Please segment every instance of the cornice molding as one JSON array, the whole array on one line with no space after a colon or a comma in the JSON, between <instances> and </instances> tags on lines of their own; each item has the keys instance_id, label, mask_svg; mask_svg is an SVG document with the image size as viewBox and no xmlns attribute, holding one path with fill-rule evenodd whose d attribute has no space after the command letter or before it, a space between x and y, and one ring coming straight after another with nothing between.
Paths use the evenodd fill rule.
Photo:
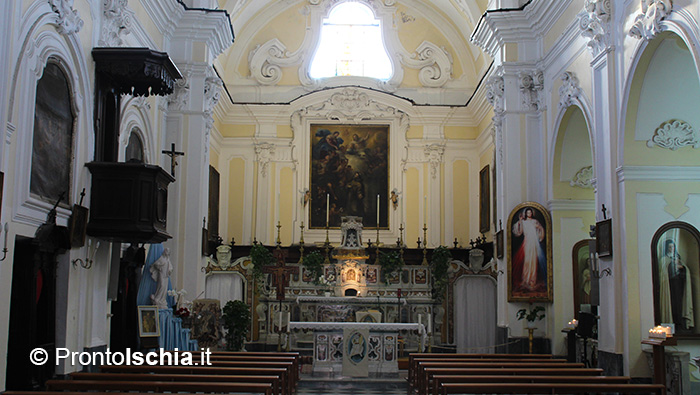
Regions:
<instances>
[{"instance_id":1,"label":"cornice molding","mask_svg":"<svg viewBox=\"0 0 700 395\"><path fill-rule=\"evenodd\" d=\"M700 166L621 166L616 171L618 182L629 181L700 181Z\"/></svg>"},{"instance_id":2,"label":"cornice molding","mask_svg":"<svg viewBox=\"0 0 700 395\"><path fill-rule=\"evenodd\" d=\"M548 202L548 209L551 211L595 211L595 200L581 200L559 199L554 199Z\"/></svg>"},{"instance_id":3,"label":"cornice molding","mask_svg":"<svg viewBox=\"0 0 700 395\"><path fill-rule=\"evenodd\" d=\"M470 39L474 43L495 59L499 50L505 42L519 42L539 40L549 31L573 0L548 1L544 0L534 0L522 9L494 10L485 12Z\"/></svg>"}]
</instances>

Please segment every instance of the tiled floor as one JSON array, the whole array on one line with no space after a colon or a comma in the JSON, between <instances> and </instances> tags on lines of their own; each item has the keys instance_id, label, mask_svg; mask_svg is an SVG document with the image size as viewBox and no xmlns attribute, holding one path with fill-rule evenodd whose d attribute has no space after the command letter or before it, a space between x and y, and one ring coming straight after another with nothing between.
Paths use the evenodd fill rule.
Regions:
<instances>
[{"instance_id":1,"label":"tiled floor","mask_svg":"<svg viewBox=\"0 0 700 395\"><path fill-rule=\"evenodd\" d=\"M378 378L357 378L338 376L333 377L325 376L302 375L298 388L297 395L394 395L405 395L407 392L407 383L404 377L391 376Z\"/></svg>"}]
</instances>

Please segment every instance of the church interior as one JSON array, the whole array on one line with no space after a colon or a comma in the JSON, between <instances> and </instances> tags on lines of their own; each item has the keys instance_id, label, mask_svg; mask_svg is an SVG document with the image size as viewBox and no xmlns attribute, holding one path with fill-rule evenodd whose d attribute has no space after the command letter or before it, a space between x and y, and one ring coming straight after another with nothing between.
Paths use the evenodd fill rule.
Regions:
<instances>
[{"instance_id":1,"label":"church interior","mask_svg":"<svg viewBox=\"0 0 700 395\"><path fill-rule=\"evenodd\" d=\"M334 387L361 378L377 393L420 393L434 383L436 393L488 393L429 372L459 358L485 358L491 363L530 365L573 364L610 378L609 386L624 376L626 385L658 385L669 394L700 394L700 289L700 113L700 1L692 0L10 0L0 5L0 124L5 125L0 168L0 390L86 390L60 385L79 381L82 374L136 374L141 370L110 371L96 355L153 350L212 351L216 361L231 369L245 369L250 380L264 364L291 363L293 368L271 384L210 383L210 387L112 387L143 392L341 393ZM44 351L44 361L35 362L36 350Z\"/></svg>"}]
</instances>

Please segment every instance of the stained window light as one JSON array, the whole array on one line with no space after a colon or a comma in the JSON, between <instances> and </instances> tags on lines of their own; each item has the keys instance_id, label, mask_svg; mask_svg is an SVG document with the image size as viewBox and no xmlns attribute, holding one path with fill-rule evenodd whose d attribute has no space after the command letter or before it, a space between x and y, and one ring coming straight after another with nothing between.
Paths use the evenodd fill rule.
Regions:
<instances>
[{"instance_id":1,"label":"stained window light","mask_svg":"<svg viewBox=\"0 0 700 395\"><path fill-rule=\"evenodd\" d=\"M387 80L393 75L392 65L383 45L380 23L374 16L370 8L362 4L353 2L346 2L335 7L331 12L328 18L323 20L320 43L311 63L310 74L311 78L322 78L338 76L361 76Z\"/></svg>"}]
</instances>

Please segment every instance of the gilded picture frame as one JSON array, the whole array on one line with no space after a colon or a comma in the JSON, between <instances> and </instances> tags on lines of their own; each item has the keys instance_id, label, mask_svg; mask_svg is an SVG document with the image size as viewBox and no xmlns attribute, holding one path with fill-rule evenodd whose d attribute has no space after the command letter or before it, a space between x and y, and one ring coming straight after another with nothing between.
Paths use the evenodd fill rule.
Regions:
<instances>
[{"instance_id":1,"label":"gilded picture frame","mask_svg":"<svg viewBox=\"0 0 700 395\"><path fill-rule=\"evenodd\" d=\"M160 337L159 317L158 306L147 305L149 306L138 306L138 314L139 336L142 337Z\"/></svg>"},{"instance_id":2,"label":"gilded picture frame","mask_svg":"<svg viewBox=\"0 0 700 395\"><path fill-rule=\"evenodd\" d=\"M593 240L589 239L585 239L577 242L572 249L572 269L573 279L574 301L574 318L578 320L582 305L591 304L591 273L590 254L589 243Z\"/></svg>"},{"instance_id":3,"label":"gilded picture frame","mask_svg":"<svg viewBox=\"0 0 700 395\"><path fill-rule=\"evenodd\" d=\"M552 253L552 230L551 217L547 209L539 203L533 202L525 202L516 206L510 213L507 224L507 230L509 234L507 243L508 297L508 302L552 302L553 298Z\"/></svg>"}]
</instances>

